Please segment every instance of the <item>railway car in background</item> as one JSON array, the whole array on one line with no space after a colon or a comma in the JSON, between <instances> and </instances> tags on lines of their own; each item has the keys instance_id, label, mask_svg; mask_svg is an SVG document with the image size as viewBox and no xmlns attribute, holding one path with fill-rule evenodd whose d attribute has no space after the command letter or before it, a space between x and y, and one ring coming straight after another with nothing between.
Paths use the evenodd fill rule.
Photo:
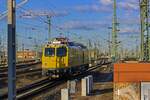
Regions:
<instances>
[{"instance_id":1,"label":"railway car in background","mask_svg":"<svg viewBox=\"0 0 150 100\"><path fill-rule=\"evenodd\" d=\"M51 76L55 75L59 76L70 75L83 71L84 71L88 68L89 60L88 51L86 47L79 43L71 42L66 38L62 38L62 37L60 38L56 38L52 41L51 42L46 44L43 49L42 56L42 74L44 75Z\"/></svg>"}]
</instances>

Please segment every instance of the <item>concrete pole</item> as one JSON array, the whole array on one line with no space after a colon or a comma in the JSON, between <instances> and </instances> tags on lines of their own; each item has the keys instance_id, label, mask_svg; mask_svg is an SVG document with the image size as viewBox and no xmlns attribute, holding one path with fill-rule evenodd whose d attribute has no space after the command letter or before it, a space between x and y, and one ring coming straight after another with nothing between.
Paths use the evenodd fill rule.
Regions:
<instances>
[{"instance_id":1,"label":"concrete pole","mask_svg":"<svg viewBox=\"0 0 150 100\"><path fill-rule=\"evenodd\" d=\"M91 85L89 86L90 90L89 88L90 92L91 93L93 89L93 83L94 85L93 80L93 76L91 75L88 76L90 81L89 84Z\"/></svg>"},{"instance_id":2,"label":"concrete pole","mask_svg":"<svg viewBox=\"0 0 150 100\"><path fill-rule=\"evenodd\" d=\"M87 82L86 85L87 91L87 95L91 94L90 93L90 80L88 76L86 77L85 78Z\"/></svg>"},{"instance_id":3,"label":"concrete pole","mask_svg":"<svg viewBox=\"0 0 150 100\"><path fill-rule=\"evenodd\" d=\"M81 96L87 96L87 79L85 78L83 78L81 84Z\"/></svg>"},{"instance_id":4,"label":"concrete pole","mask_svg":"<svg viewBox=\"0 0 150 100\"><path fill-rule=\"evenodd\" d=\"M8 3L8 100L16 100L16 38L15 40L16 36L16 31L15 26L16 28L15 22L16 24L15 19L15 0L8 0L7 5Z\"/></svg>"},{"instance_id":5,"label":"concrete pole","mask_svg":"<svg viewBox=\"0 0 150 100\"><path fill-rule=\"evenodd\" d=\"M69 89L61 89L61 100L70 100L70 98Z\"/></svg>"},{"instance_id":6,"label":"concrete pole","mask_svg":"<svg viewBox=\"0 0 150 100\"><path fill-rule=\"evenodd\" d=\"M148 89L148 100L150 100L150 89Z\"/></svg>"}]
</instances>

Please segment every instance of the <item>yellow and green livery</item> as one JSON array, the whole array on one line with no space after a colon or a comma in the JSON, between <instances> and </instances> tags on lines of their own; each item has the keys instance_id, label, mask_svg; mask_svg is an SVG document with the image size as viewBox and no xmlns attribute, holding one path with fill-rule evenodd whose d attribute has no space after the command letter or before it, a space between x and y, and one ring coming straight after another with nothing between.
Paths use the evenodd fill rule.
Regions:
<instances>
[{"instance_id":1,"label":"yellow and green livery","mask_svg":"<svg viewBox=\"0 0 150 100\"><path fill-rule=\"evenodd\" d=\"M88 51L86 47L81 44L72 42L70 42L65 38L56 38L53 42L46 44L43 49L42 56L42 71L43 75L49 75L47 76L57 75L61 76L65 75L69 75L86 70L88 67L89 59L88 55Z\"/></svg>"}]
</instances>

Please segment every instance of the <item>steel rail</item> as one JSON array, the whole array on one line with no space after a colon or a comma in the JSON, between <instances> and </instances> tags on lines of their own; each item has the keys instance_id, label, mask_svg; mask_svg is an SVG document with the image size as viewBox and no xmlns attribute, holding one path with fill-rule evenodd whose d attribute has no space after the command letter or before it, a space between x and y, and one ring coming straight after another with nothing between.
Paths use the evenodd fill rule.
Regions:
<instances>
[{"instance_id":1,"label":"steel rail","mask_svg":"<svg viewBox=\"0 0 150 100\"><path fill-rule=\"evenodd\" d=\"M20 71L17 71L16 75L18 76L16 77L23 75L29 75L27 74L32 75L34 73L41 73L42 71L42 69L40 68L36 68L38 69L31 69L33 70L28 69ZM0 80L3 80L8 78L8 73L0 73Z\"/></svg>"},{"instance_id":2,"label":"steel rail","mask_svg":"<svg viewBox=\"0 0 150 100\"><path fill-rule=\"evenodd\" d=\"M16 69L22 69L31 67L32 65L36 65L42 63L40 62L35 62L33 63L21 64L16 65ZM8 67L0 67L0 73L3 73L8 71Z\"/></svg>"},{"instance_id":3,"label":"steel rail","mask_svg":"<svg viewBox=\"0 0 150 100\"><path fill-rule=\"evenodd\" d=\"M74 75L74 77L63 79L65 78L61 79L60 78L49 80L51 79L47 78L45 79L34 83L21 88L17 89L17 99L28 99L28 98L33 96L35 95L39 95L39 93L43 92L41 91L45 91L47 90L55 87L67 81L67 80L80 79L88 74L88 72L89 72L98 68L103 65L107 65L112 63L110 62L103 62L102 64L102 62L98 64L93 66L89 67L89 69L84 72ZM7 98L8 94L7 96L7 93L6 93L2 95L0 95L0 98L5 98L3 99Z\"/></svg>"},{"instance_id":4,"label":"steel rail","mask_svg":"<svg viewBox=\"0 0 150 100\"><path fill-rule=\"evenodd\" d=\"M54 82L54 80L49 83L43 84L42 86L38 87L35 89L27 92L23 94L18 95L17 98L18 99L22 100L23 99L29 99L29 97L31 97L35 95L39 95L37 94L45 90L45 92L48 88L49 89L53 88L67 81L68 80L70 80L70 78L65 78L67 79L57 79L57 81L55 80ZM94 67L95 66L92 67L84 73L82 73L78 74L71 78L74 79L80 79L88 74L85 73L87 73L98 68L103 65L107 65L111 63L112 62L107 62L109 63L98 64Z\"/></svg>"},{"instance_id":5,"label":"steel rail","mask_svg":"<svg viewBox=\"0 0 150 100\"><path fill-rule=\"evenodd\" d=\"M17 89L17 93L23 93L21 92L26 91L35 87L40 86L40 85L46 83L44 82L49 82L48 78L44 78L46 79L39 80L38 82L33 83L21 88ZM7 98L8 97L8 93L3 93L5 94L0 95L0 98L3 99Z\"/></svg>"}]
</instances>

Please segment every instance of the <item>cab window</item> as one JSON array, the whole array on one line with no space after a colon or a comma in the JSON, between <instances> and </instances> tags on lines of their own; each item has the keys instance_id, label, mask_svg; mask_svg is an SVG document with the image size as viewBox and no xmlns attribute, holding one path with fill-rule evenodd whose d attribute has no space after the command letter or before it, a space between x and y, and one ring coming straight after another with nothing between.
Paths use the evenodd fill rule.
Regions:
<instances>
[{"instance_id":1,"label":"cab window","mask_svg":"<svg viewBox=\"0 0 150 100\"><path fill-rule=\"evenodd\" d=\"M55 56L55 48L45 48L45 56Z\"/></svg>"},{"instance_id":2,"label":"cab window","mask_svg":"<svg viewBox=\"0 0 150 100\"><path fill-rule=\"evenodd\" d=\"M59 47L61 48L57 48L57 56L59 57L66 56L67 52L67 48L65 47Z\"/></svg>"}]
</instances>

